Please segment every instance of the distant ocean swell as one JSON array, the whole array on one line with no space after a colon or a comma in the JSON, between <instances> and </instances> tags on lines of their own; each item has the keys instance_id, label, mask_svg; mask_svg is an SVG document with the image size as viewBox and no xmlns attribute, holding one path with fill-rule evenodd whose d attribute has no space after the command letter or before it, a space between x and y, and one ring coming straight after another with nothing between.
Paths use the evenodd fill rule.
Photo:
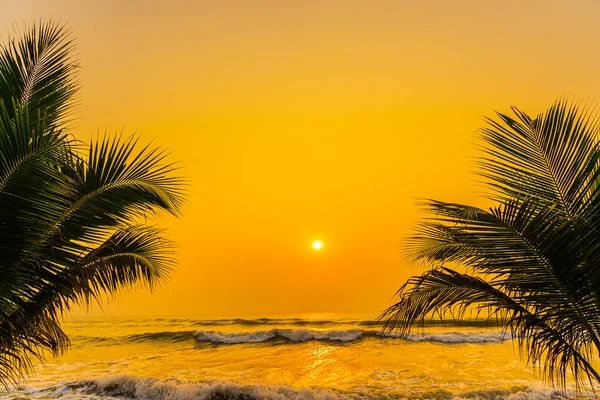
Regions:
<instances>
[{"instance_id":1,"label":"distant ocean swell","mask_svg":"<svg viewBox=\"0 0 600 400\"><path fill-rule=\"evenodd\" d=\"M539 400L563 398L560 394L550 389L542 388L518 387L507 389L495 389L481 390L459 393L453 393L445 389L433 389L425 393L416 393L397 391L356 392L350 391L339 391L334 389L312 388L297 389L288 386L242 385L229 382L185 382L174 380L143 379L125 375L119 375L96 379L61 383L54 386L37 390L25 390L20 393L18 398L34 398L79 399L83 398L94 399L192 400L328 400L397 399L492 400Z\"/></svg>"},{"instance_id":2,"label":"distant ocean swell","mask_svg":"<svg viewBox=\"0 0 600 400\"><path fill-rule=\"evenodd\" d=\"M289 344L313 341L326 341L342 343L351 342L372 338L387 339L397 339L415 342L421 342L425 341L443 343L477 343L500 342L511 339L510 333L500 331L465 332L465 331L429 333L411 333L407 335L393 334L385 334L378 330L349 329L344 330L276 329L229 333L224 332L199 330L194 331L162 332L146 333L113 338L77 336L73 339L85 342L99 344L158 342L162 341L171 343L184 342L194 340L199 343L209 343L223 345L245 344L275 342L281 341Z\"/></svg>"},{"instance_id":3,"label":"distant ocean swell","mask_svg":"<svg viewBox=\"0 0 600 400\"><path fill-rule=\"evenodd\" d=\"M158 318L147 321L151 323L158 323L165 326L172 326L186 324L201 326L228 326L239 325L256 326L265 325L288 326L317 326L340 325L351 325L373 327L383 326L385 321L371 320L353 320L349 319L331 320L317 320L297 318L279 318L235 319L192 319L174 318L170 319L162 318ZM425 326L439 326L443 325L448 326L473 327L497 327L502 326L494 319L470 319L459 321L442 321L438 319L432 319L425 322ZM139 322L135 321L130 324L123 320L121 326L138 326ZM83 321L79 323L88 325L97 321ZM96 322L102 323L101 320Z\"/></svg>"},{"instance_id":4,"label":"distant ocean swell","mask_svg":"<svg viewBox=\"0 0 600 400\"><path fill-rule=\"evenodd\" d=\"M226 319L204 320L187 320L195 325L204 326L250 325L248 326L265 325L288 325L305 326L342 325L373 326L383 326L385 322L377 320L313 320L297 318L260 318L256 319ZM438 326L442 325L451 326L474 327L497 327L501 325L494 319L469 319L461 321L442 321L438 319L432 319L425 322L425 326ZM184 320L173 319L171 320L163 320L166 322L177 323Z\"/></svg>"}]
</instances>

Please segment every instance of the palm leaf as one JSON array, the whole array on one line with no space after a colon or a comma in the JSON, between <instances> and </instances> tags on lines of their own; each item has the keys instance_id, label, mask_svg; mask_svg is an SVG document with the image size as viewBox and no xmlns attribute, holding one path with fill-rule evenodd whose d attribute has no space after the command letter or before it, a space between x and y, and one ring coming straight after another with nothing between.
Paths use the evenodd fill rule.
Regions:
<instances>
[{"instance_id":1,"label":"palm leaf","mask_svg":"<svg viewBox=\"0 0 600 400\"><path fill-rule=\"evenodd\" d=\"M43 360L46 353L59 355L69 347L69 340L59 325L63 314L75 303L85 304L94 299L100 301L134 285L151 289L164 282L173 266L172 243L163 239L160 230L136 225L142 219L164 211L179 216L185 193L183 180L174 175L175 165L166 162L167 153L159 148L139 147L135 137L127 139L105 137L90 144L89 155L82 155L67 134L78 88L76 72L77 64L73 56L74 45L66 26L51 22L32 25L19 39L12 39L0 49L0 250L4 256L0 260L0 367L0 384L15 384L18 378L31 371L34 359Z\"/></svg>"},{"instance_id":2,"label":"palm leaf","mask_svg":"<svg viewBox=\"0 0 600 400\"><path fill-rule=\"evenodd\" d=\"M485 184L493 189L493 198L502 201L524 196L537 198L555 206L568 217L572 217L581 212L590 196L596 197L590 190L600 174L598 133L597 118L585 111L580 111L578 107L564 102L557 102L544 113L533 119L513 106L516 119L504 114L498 113L499 121L487 119L488 127L481 129L481 138L484 144L483 151L486 155L479 160L481 175L486 178Z\"/></svg>"},{"instance_id":3,"label":"palm leaf","mask_svg":"<svg viewBox=\"0 0 600 400\"><path fill-rule=\"evenodd\" d=\"M399 291L399 300L382 314L380 318L385 320L384 331L387 336L398 333L401 337L409 333L414 325L423 325L427 317L433 314L445 319L450 314L453 318L462 319L466 311L473 306L487 309L491 317L497 317L518 341L520 348L527 352L527 360L532 365L542 364L544 371L550 379L558 379L561 385L565 385L566 374L569 369L578 383L589 377L599 380L600 376L588 361L592 355L590 343L577 338L572 332L559 324L554 326L550 324L536 312L535 308L527 308L505 291L502 280L488 281L452 270L443 267L430 270L421 275L410 278Z\"/></svg>"},{"instance_id":4,"label":"palm leaf","mask_svg":"<svg viewBox=\"0 0 600 400\"><path fill-rule=\"evenodd\" d=\"M140 284L151 289L165 280L172 269L174 262L171 242L162 238L160 230L142 226L133 226L120 229L101 245L93 249L70 265L65 266L53 277L38 275L30 278L28 284L39 289L25 298L18 298L11 312L2 316L0 320L0 382L6 384L18 374L30 372L33 359L43 360L43 350L48 350L55 355L61 354L69 347L69 341L58 323L64 312L74 304L88 304L91 299L101 301L102 296L113 295L121 289ZM51 259L44 262L54 263Z\"/></svg>"},{"instance_id":5,"label":"palm leaf","mask_svg":"<svg viewBox=\"0 0 600 400\"><path fill-rule=\"evenodd\" d=\"M32 117L34 125L38 113L47 120L48 125L53 125L67 122L76 105L76 95L79 86L75 72L78 67L73 57L75 46L69 31L64 25L56 22L34 24L29 27L17 38L9 38L8 43L0 46L0 99L10 111L13 104L19 109L27 107L36 113Z\"/></svg>"},{"instance_id":6,"label":"palm leaf","mask_svg":"<svg viewBox=\"0 0 600 400\"><path fill-rule=\"evenodd\" d=\"M480 173L490 190L490 198L498 204L487 210L465 205L429 200L423 203L425 211L432 216L423 219L414 236L409 239L407 251L411 258L432 268L421 276L411 278L399 291L400 300L383 314L387 328L405 332L434 313L442 318L455 317L461 320L465 310L474 305L487 308L492 315L500 315L506 329L513 332L531 364L541 364L548 379L565 386L569 369L578 385L587 377L599 383L600 376L592 367L592 353L600 351L600 198L600 149L597 136L599 119L575 106L560 101L534 119L513 107L514 117L498 113L497 120L487 119L488 126L482 130L484 156L480 160ZM464 269L466 274L444 268L449 263Z\"/></svg>"}]
</instances>

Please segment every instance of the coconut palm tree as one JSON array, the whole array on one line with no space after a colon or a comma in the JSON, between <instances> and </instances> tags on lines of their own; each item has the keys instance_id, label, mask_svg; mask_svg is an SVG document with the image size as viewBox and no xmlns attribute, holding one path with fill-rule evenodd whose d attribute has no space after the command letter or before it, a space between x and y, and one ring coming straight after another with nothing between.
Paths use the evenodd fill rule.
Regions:
<instances>
[{"instance_id":1,"label":"coconut palm tree","mask_svg":"<svg viewBox=\"0 0 600 400\"><path fill-rule=\"evenodd\" d=\"M17 38L12 38L0 48L0 382L6 385L14 382L25 373L30 372L35 359L43 359L46 352L57 355L68 349L69 340L59 325L62 314L75 304L86 304L117 293L120 289L137 285L152 289L166 278L173 265L172 243L163 238L160 230L139 223L149 217L161 212L179 215L184 196L183 180L174 174L175 166L165 161L166 152L162 149L139 146L137 138L110 137L105 135L85 146L73 139L71 133L72 112L77 105L77 62L73 55L75 47L69 31L61 24L51 22L34 24Z\"/></svg>"},{"instance_id":2,"label":"coconut palm tree","mask_svg":"<svg viewBox=\"0 0 600 400\"><path fill-rule=\"evenodd\" d=\"M485 310L490 317L496 317L513 336L530 365L539 366L550 381L564 387L570 370L577 385L600 382L600 373L594 369L593 361L600 350L600 152L598 138L599 121L589 111L560 100L534 119L516 108L512 108L513 115L498 113L494 119L486 119L487 125L481 132L483 155L479 160L479 173L488 189L489 197L495 205L489 209L425 199L422 204L429 216L422 221L408 242L407 251L411 258L428 266L424 273L412 277L398 290L396 302L383 313L386 334L402 336L432 317L464 319L468 311Z\"/></svg>"}]
</instances>

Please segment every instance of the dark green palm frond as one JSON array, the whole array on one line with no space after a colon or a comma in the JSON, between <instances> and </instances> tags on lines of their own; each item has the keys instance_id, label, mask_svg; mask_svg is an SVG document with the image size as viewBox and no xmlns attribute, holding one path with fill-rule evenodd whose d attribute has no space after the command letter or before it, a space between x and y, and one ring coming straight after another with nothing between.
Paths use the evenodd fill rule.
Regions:
<instances>
[{"instance_id":1,"label":"dark green palm frond","mask_svg":"<svg viewBox=\"0 0 600 400\"><path fill-rule=\"evenodd\" d=\"M33 25L20 39L12 39L0 49L0 253L0 376L0 383L9 384L31 370L33 359L42 359L47 351L56 356L69 346L68 338L60 328L60 318L74 303L85 303L133 286L152 288L164 281L173 265L172 244L162 238L159 231L141 226L131 226L162 211L179 216L184 197L184 181L173 174L176 167L166 161L166 151L147 147L137 149L137 139L105 138L91 144L87 158L80 155L66 133L78 88L76 72L77 64L73 57L74 45L65 26L55 23Z\"/></svg>"},{"instance_id":2,"label":"dark green palm frond","mask_svg":"<svg viewBox=\"0 0 600 400\"><path fill-rule=\"evenodd\" d=\"M541 364L549 379L557 379L559 384L564 385L568 370L572 372L577 383L591 376L598 381L600 377L589 362L592 354L592 346L561 326L554 326L550 324L533 309L525 307L504 290L501 279L489 282L481 278L459 273L450 269L442 267L430 270L419 276L411 277L398 293L399 300L384 312L380 318L385 320L384 333L388 336L403 336L408 334L414 326L423 325L427 318L436 315L444 319L448 317L462 319L466 311L474 307L486 309L492 317L499 318L513 337L518 341L520 348L526 352L528 361L532 366Z\"/></svg>"},{"instance_id":3,"label":"dark green palm frond","mask_svg":"<svg viewBox=\"0 0 600 400\"><path fill-rule=\"evenodd\" d=\"M516 200L499 207L494 208L489 211L465 205L428 200L422 203L424 211L433 216L424 219L417 229L417 234L409 239L407 253L416 260L423 260L428 263L441 261L458 262L469 267L476 268L478 272L485 272L501 275L513 272L515 265L522 266L521 262L531 263L531 267L546 273L549 267L541 253L548 233L561 224L556 211L550 207L543 207L536 201L530 199Z\"/></svg>"},{"instance_id":4,"label":"dark green palm frond","mask_svg":"<svg viewBox=\"0 0 600 400\"><path fill-rule=\"evenodd\" d=\"M483 149L486 156L480 159L481 175L487 179L485 183L494 190L496 199L503 200L526 196L538 198L553 205L570 218L581 212L590 196L590 192L600 173L598 133L597 119L592 115L564 102L557 102L546 112L533 119L513 106L516 119L504 114L496 113L500 121L487 119L488 127L481 129L481 137L485 145Z\"/></svg>"},{"instance_id":5,"label":"dark green palm frond","mask_svg":"<svg viewBox=\"0 0 600 400\"><path fill-rule=\"evenodd\" d=\"M591 279L580 270L585 260L580 253L573 254L570 250L578 246L576 235L568 234L571 230L554 207L543 207L537 201L529 199L522 200L516 199L488 212L470 207L433 201L426 203L428 210L436 216L433 220L425 221L420 228L420 234L411 239L414 258L436 263L442 261L458 263L473 270L476 274L484 274L502 281L503 287L512 292L513 297L528 307L535 307L539 312L547 310L546 318L560 320L574 331L586 332L586 338L600 346L600 307L591 294Z\"/></svg>"},{"instance_id":6,"label":"dark green palm frond","mask_svg":"<svg viewBox=\"0 0 600 400\"><path fill-rule=\"evenodd\" d=\"M498 203L488 211L464 205L429 200L423 205L430 216L422 221L407 247L407 251L415 260L434 267L420 277L413 277L399 290L400 300L382 316L388 323L387 327L405 331L434 312L443 318L455 316L460 319L465 309L476 304L502 316L506 328L519 334L517 339L531 364L542 363L547 377L565 385L569 369L579 384L586 376L600 382L600 377L591 366L594 356L600 349L600 146L598 139L598 119L590 114L564 102L558 102L534 119L513 107L514 117L498 113L498 120L487 119L488 127L482 130L485 156L480 159L481 173L491 191L490 197ZM467 271L471 278L442 268L450 262ZM493 288L496 292L492 299L488 298Z\"/></svg>"},{"instance_id":7,"label":"dark green palm frond","mask_svg":"<svg viewBox=\"0 0 600 400\"><path fill-rule=\"evenodd\" d=\"M40 234L52 227L56 218L62 214L69 203L68 199L74 194L72 182L59 170L67 157L68 141L63 134L45 125L45 120L37 119L35 126L30 123L27 107L10 116L3 104L0 104L0 249L2 256L0 263L0 272L3 278L0 282L0 308L8 311L17 299L37 290L28 283L33 270L42 275L47 274L52 277L56 270L38 270L39 264L32 259L30 249L38 240Z\"/></svg>"},{"instance_id":8,"label":"dark green palm frond","mask_svg":"<svg viewBox=\"0 0 600 400\"><path fill-rule=\"evenodd\" d=\"M165 162L166 151L156 148L152 149L147 146L136 151L137 140L134 136L122 141L118 136L112 139L105 136L102 140L91 144L87 159L74 159L73 163L61 170L73 183L74 192L69 198L69 203L53 221L53 225L39 235L36 245L31 247L30 251L40 257L52 257L57 264L68 263L87 251L88 246L100 243L117 228L140 217L153 216L158 212L163 211L176 215L180 213L184 197L184 180L171 174L177 169L174 164Z\"/></svg>"},{"instance_id":9,"label":"dark green palm frond","mask_svg":"<svg viewBox=\"0 0 600 400\"><path fill-rule=\"evenodd\" d=\"M595 355L600 349L600 146L598 139L598 120L590 114L564 102L558 102L534 119L514 107L515 118L498 113L498 120L487 119L488 126L482 130L485 156L480 160L480 174L492 190L490 198L499 204L488 210L458 204L427 200L423 206L430 216L422 222L408 244L407 251L413 259L433 267L421 276L411 278L398 292L399 300L383 314L387 332L396 331L404 334L434 314L442 318L462 318L467 309L484 307L492 316L499 316L507 330L511 330L531 364L542 364L546 377L565 386L569 369L579 385L586 377L599 383L600 376L591 365ZM449 262L467 271L468 275L444 268Z\"/></svg>"},{"instance_id":10,"label":"dark green palm frond","mask_svg":"<svg viewBox=\"0 0 600 400\"><path fill-rule=\"evenodd\" d=\"M96 193L100 191L105 192L132 184L145 192L145 203L156 205L174 215L179 215L183 201L183 179L169 175L178 168L174 163L164 163L168 154L165 150L147 145L140 150L136 151L138 140L134 135L124 140L119 136L111 138L105 136L102 140L91 143L85 174L85 180L81 182L83 188L82 192L88 197L93 198Z\"/></svg>"},{"instance_id":11,"label":"dark green palm frond","mask_svg":"<svg viewBox=\"0 0 600 400\"><path fill-rule=\"evenodd\" d=\"M169 276L175 263L173 249L174 243L162 237L162 231L154 228L143 226L132 226L118 230L106 241L81 259L77 276L81 283L74 287L85 295L92 295L95 299L103 293L114 293L121 288L140 284L152 290Z\"/></svg>"},{"instance_id":12,"label":"dark green palm frond","mask_svg":"<svg viewBox=\"0 0 600 400\"><path fill-rule=\"evenodd\" d=\"M101 298L104 294L114 295L118 289L139 285L152 288L165 279L173 263L170 242L162 239L157 231L144 227L121 228L121 224L144 213L155 213L157 208L177 214L183 197L178 178L169 178L168 174L173 170L172 164L161 165L160 161L164 159L165 153L146 148L134 153L135 140L130 139L123 144L117 139L105 139L100 146L93 146L89 162L75 158L76 163L63 166L60 171L71 184L72 193L62 195L68 204L60 203L59 213L52 213L51 223L36 231L35 240L29 242L25 256L16 259L24 274L24 285L11 285L20 289L12 301L17 307L9 307L1 325L10 326L12 337L18 331L26 338L40 333L30 333L28 325L19 324L21 315L34 316L44 315L55 321L73 304ZM104 235L114 232L103 244L90 248ZM20 351L26 361L36 354Z\"/></svg>"},{"instance_id":13,"label":"dark green palm frond","mask_svg":"<svg viewBox=\"0 0 600 400\"><path fill-rule=\"evenodd\" d=\"M77 165L75 173L77 195L65 214L57 222L57 226L61 228L60 234L64 237L72 235L80 240L96 240L98 231L107 228L114 228L123 223L141 216L154 215L159 211L164 211L174 215L179 215L184 201L184 180L172 174L177 168L175 164L164 162L167 154L163 149L146 146L136 151L137 138L133 137L123 140L119 137L109 138L105 136L102 140L91 143L87 161Z\"/></svg>"},{"instance_id":14,"label":"dark green palm frond","mask_svg":"<svg viewBox=\"0 0 600 400\"><path fill-rule=\"evenodd\" d=\"M17 231L24 233L36 234L61 213L68 204L68 198L74 194L72 182L59 169L68 158L68 139L64 134L47 126L44 120L37 120L36 124L31 123L27 107L14 114L14 118L10 117L6 108L0 104L0 205L1 223L9 224L9 220L18 219L23 226ZM4 238L10 241L11 236L18 232L12 231ZM12 251L7 245L5 251ZM27 215L36 219L27 219Z\"/></svg>"},{"instance_id":15,"label":"dark green palm frond","mask_svg":"<svg viewBox=\"0 0 600 400\"><path fill-rule=\"evenodd\" d=\"M92 249L56 274L50 281L38 277L34 277L41 282L38 292L18 308L28 315L37 315L44 312L54 318L59 316L73 303L87 302L92 298L99 300L103 295L111 295L121 289L140 285L151 290L166 280L175 264L173 243L162 236L162 231L155 228L140 225L120 228L103 243ZM10 314L6 319L11 322Z\"/></svg>"},{"instance_id":16,"label":"dark green palm frond","mask_svg":"<svg viewBox=\"0 0 600 400\"><path fill-rule=\"evenodd\" d=\"M73 57L75 46L69 31L64 25L56 22L34 24L26 29L24 33L17 38L12 38L5 44L0 47L0 102L4 103L7 108L15 104L17 108L28 107L33 114L31 118L36 119L38 113L46 119L49 125L53 125L66 122L70 115L74 111L75 97L78 90L78 85L76 73L77 64Z\"/></svg>"},{"instance_id":17,"label":"dark green palm frond","mask_svg":"<svg viewBox=\"0 0 600 400\"><path fill-rule=\"evenodd\" d=\"M0 380L13 377L15 371L30 372L33 359L43 359L43 350L50 350L53 355L61 354L69 345L68 339L56 322L73 303L87 303L92 299L100 300L101 296L114 294L121 289L141 285L152 289L167 278L174 265L173 250L173 243L163 238L160 230L142 226L132 226L119 229L105 242L67 268L62 268L54 277L44 278L40 275L33 277L30 284L38 287L37 292L26 299L20 299L11 313L2 315L0 319L0 353L6 353L4 360L0 355ZM7 370L2 369L3 361L7 366ZM20 367L10 373L16 364Z\"/></svg>"},{"instance_id":18,"label":"dark green palm frond","mask_svg":"<svg viewBox=\"0 0 600 400\"><path fill-rule=\"evenodd\" d=\"M10 323L4 317L0 325L0 384L5 386L17 384L18 379L33 371L33 360L44 361L44 355L48 350L52 356L58 356L68 349L70 342L68 337L62 330L57 320L42 313L38 314L28 314L18 310L11 317Z\"/></svg>"}]
</instances>

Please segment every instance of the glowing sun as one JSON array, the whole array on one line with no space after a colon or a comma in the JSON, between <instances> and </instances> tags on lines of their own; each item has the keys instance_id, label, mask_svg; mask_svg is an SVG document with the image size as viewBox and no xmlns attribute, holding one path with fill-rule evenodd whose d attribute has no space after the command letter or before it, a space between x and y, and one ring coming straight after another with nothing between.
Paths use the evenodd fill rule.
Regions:
<instances>
[{"instance_id":1,"label":"glowing sun","mask_svg":"<svg viewBox=\"0 0 600 400\"><path fill-rule=\"evenodd\" d=\"M321 250L323 248L323 244L322 241L318 240L314 240L311 245L314 250L317 251Z\"/></svg>"}]
</instances>

